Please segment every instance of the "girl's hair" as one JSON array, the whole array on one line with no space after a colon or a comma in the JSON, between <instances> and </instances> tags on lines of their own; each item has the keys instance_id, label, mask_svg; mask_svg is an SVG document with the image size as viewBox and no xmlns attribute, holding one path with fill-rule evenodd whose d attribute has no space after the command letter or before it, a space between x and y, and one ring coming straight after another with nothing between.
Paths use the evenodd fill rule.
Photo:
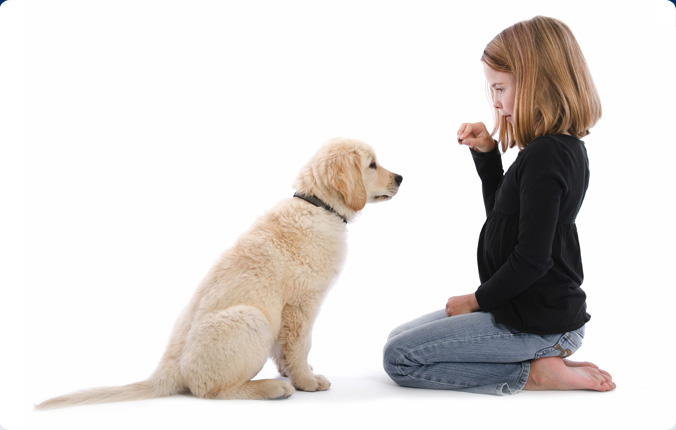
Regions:
<instances>
[{"instance_id":1,"label":"girl's hair","mask_svg":"<svg viewBox=\"0 0 676 430\"><path fill-rule=\"evenodd\" d=\"M493 136L499 131L499 139L502 143L503 152L517 144L521 150L537 137L548 134L560 134L567 133L577 138L585 137L601 117L601 103L583 54L572 32L564 23L552 18L538 16L533 19L517 23L498 34L485 48L481 60L494 70L514 74L516 81L516 94L514 103L513 126L495 110L496 121Z\"/></svg>"}]
</instances>

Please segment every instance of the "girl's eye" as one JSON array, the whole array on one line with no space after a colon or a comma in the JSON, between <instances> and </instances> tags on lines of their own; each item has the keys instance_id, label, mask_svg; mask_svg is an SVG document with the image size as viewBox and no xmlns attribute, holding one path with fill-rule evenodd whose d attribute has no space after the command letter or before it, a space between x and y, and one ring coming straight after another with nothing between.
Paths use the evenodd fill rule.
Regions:
<instances>
[{"instance_id":1,"label":"girl's eye","mask_svg":"<svg viewBox=\"0 0 676 430\"><path fill-rule=\"evenodd\" d=\"M377 166L376 162L372 162L369 166L369 168L374 169L378 168L377 167Z\"/></svg>"}]
</instances>

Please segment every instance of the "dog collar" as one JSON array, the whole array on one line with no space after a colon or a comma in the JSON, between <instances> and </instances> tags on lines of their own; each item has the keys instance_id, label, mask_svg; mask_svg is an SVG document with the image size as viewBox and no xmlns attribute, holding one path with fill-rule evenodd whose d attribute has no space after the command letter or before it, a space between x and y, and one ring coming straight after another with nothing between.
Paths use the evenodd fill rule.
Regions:
<instances>
[{"instance_id":1,"label":"dog collar","mask_svg":"<svg viewBox=\"0 0 676 430\"><path fill-rule=\"evenodd\" d=\"M302 199L312 204L317 207L321 207L334 214L341 218L343 222L347 224L347 219L341 215L336 212L333 208L324 202L320 199L314 196L310 196L306 195L296 192L293 197Z\"/></svg>"}]
</instances>

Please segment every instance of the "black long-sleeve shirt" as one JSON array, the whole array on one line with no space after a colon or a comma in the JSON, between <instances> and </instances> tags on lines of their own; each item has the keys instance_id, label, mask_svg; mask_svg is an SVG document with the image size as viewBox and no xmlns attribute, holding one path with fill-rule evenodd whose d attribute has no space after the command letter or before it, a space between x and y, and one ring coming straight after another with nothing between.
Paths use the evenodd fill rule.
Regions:
<instances>
[{"instance_id":1,"label":"black long-sleeve shirt","mask_svg":"<svg viewBox=\"0 0 676 430\"><path fill-rule=\"evenodd\" d=\"M536 139L520 152L514 162L503 176L501 156L497 148L489 153L471 152L481 180L487 217L480 235L478 250L478 262L481 285L476 292L476 298L482 311L490 312L496 321L519 331L538 334L556 334L578 329L591 318L586 312L585 293L581 288L583 273L579 243L575 221L589 184L589 168L586 150L583 141L567 135L548 135Z\"/></svg>"}]
</instances>

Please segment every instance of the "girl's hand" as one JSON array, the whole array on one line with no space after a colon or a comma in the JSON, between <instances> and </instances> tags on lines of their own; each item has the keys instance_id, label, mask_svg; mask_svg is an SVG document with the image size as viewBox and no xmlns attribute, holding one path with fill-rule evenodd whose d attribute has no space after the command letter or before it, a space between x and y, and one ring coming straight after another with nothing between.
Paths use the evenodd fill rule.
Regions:
<instances>
[{"instance_id":1,"label":"girl's hand","mask_svg":"<svg viewBox=\"0 0 676 430\"><path fill-rule=\"evenodd\" d=\"M460 315L479 311L480 309L474 293L465 295L457 296L449 298L446 307L446 315L450 317L451 316Z\"/></svg>"},{"instance_id":2,"label":"girl's hand","mask_svg":"<svg viewBox=\"0 0 676 430\"><path fill-rule=\"evenodd\" d=\"M458 143L469 146L473 150L477 152L491 152L495 147L495 142L487 130L485 125L481 122L476 123L463 123L460 127L457 133Z\"/></svg>"}]
</instances>

